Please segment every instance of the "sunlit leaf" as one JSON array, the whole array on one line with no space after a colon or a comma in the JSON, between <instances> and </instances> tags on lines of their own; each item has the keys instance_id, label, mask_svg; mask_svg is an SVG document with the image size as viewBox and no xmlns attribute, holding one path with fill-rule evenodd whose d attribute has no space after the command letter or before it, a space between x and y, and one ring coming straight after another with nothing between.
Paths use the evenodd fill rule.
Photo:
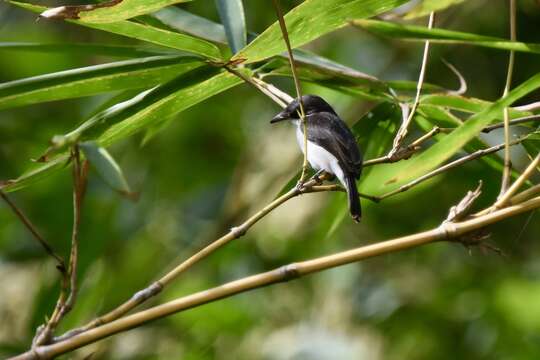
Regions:
<instances>
[{"instance_id":1,"label":"sunlit leaf","mask_svg":"<svg viewBox=\"0 0 540 360\"><path fill-rule=\"evenodd\" d=\"M119 90L148 88L167 81L181 74L203 65L200 59L192 57L172 56L159 56L118 62L75 69L42 75L0 84L0 109L56 100L81 97Z\"/></svg>"},{"instance_id":2,"label":"sunlit leaf","mask_svg":"<svg viewBox=\"0 0 540 360\"><path fill-rule=\"evenodd\" d=\"M323 35L346 25L348 20L355 18L368 18L390 10L406 2L406 0L306 0L284 16L292 47L295 48L307 43ZM244 60L248 63L259 61L276 55L286 50L279 24L275 22L245 48L234 56L233 60Z\"/></svg>"},{"instance_id":3,"label":"sunlit leaf","mask_svg":"<svg viewBox=\"0 0 540 360\"><path fill-rule=\"evenodd\" d=\"M178 3L185 2L191 0L109 0L93 4L83 5L66 5L48 9L42 12L40 16L45 18L62 19L76 19L82 22L95 23L111 23L131 18L136 16L153 12L158 10L164 7Z\"/></svg>"},{"instance_id":4,"label":"sunlit leaf","mask_svg":"<svg viewBox=\"0 0 540 360\"><path fill-rule=\"evenodd\" d=\"M112 189L124 195L128 196L132 194L130 188L120 167L114 159L105 148L101 147L95 142L89 141L78 144L85 157L96 170L99 175Z\"/></svg>"},{"instance_id":5,"label":"sunlit leaf","mask_svg":"<svg viewBox=\"0 0 540 360\"><path fill-rule=\"evenodd\" d=\"M133 57L159 55L171 53L171 50L138 46L101 44L73 43L52 44L42 43L18 42L0 42L0 51L19 51L28 52L51 53L72 53L96 55L101 55L119 57Z\"/></svg>"},{"instance_id":6,"label":"sunlit leaf","mask_svg":"<svg viewBox=\"0 0 540 360\"><path fill-rule=\"evenodd\" d=\"M66 21L87 27L105 31L163 46L193 53L215 60L221 60L221 53L218 47L209 42L186 34L182 34L127 20L101 24L93 23L88 23L77 20L66 20ZM47 8L44 7L14 1L10 1L10 3L34 12L41 12Z\"/></svg>"},{"instance_id":7,"label":"sunlit leaf","mask_svg":"<svg viewBox=\"0 0 540 360\"><path fill-rule=\"evenodd\" d=\"M537 74L514 89L505 97L497 101L482 111L473 115L453 132L420 154L410 160L393 164L384 164L376 167L370 175L372 178L366 191L372 194L380 194L395 189L400 185L424 174L435 168L453 155L462 148L472 139L477 136L484 127L489 124L501 114L503 109L509 106L520 98L540 87L540 74Z\"/></svg>"},{"instance_id":8,"label":"sunlit leaf","mask_svg":"<svg viewBox=\"0 0 540 360\"><path fill-rule=\"evenodd\" d=\"M441 11L447 8L461 3L466 0L423 0L410 10L405 17L407 19L411 19L415 18L429 15L432 11Z\"/></svg>"},{"instance_id":9,"label":"sunlit leaf","mask_svg":"<svg viewBox=\"0 0 540 360\"><path fill-rule=\"evenodd\" d=\"M247 42L247 36L245 16L242 0L216 0L217 5L221 20L224 26L230 48L233 54L246 46Z\"/></svg>"},{"instance_id":10,"label":"sunlit leaf","mask_svg":"<svg viewBox=\"0 0 540 360\"><path fill-rule=\"evenodd\" d=\"M418 41L430 40L432 43L453 44L461 44L485 47L504 50L510 50L529 53L540 53L540 44L536 44L511 41L499 38L437 28L431 29L422 26L410 25L406 25L383 21L373 20L362 20L354 20L352 24L376 34L394 38Z\"/></svg>"}]
</instances>

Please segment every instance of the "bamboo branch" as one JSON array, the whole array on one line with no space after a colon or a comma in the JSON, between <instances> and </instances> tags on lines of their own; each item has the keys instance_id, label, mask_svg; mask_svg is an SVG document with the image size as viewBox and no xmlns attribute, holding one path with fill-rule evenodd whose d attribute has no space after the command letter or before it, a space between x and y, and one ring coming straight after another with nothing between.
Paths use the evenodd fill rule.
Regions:
<instances>
[{"instance_id":1,"label":"bamboo branch","mask_svg":"<svg viewBox=\"0 0 540 360\"><path fill-rule=\"evenodd\" d=\"M273 270L234 281L206 290L183 297L122 318L110 323L55 344L39 347L18 356L12 358L12 360L29 360L46 359L58 356L110 336L142 325L148 322L225 298L266 286L287 281L324 270L360 261L369 258L416 247L439 241L456 239L463 235L480 229L507 218L536 209L540 207L540 197L536 197L523 203L498 210L480 217L456 223L451 222L443 223L439 227L419 233L365 246L310 260L290 264Z\"/></svg>"},{"instance_id":2,"label":"bamboo branch","mask_svg":"<svg viewBox=\"0 0 540 360\"><path fill-rule=\"evenodd\" d=\"M509 186L512 166L510 156L510 123L509 108L507 107L503 109L504 121L504 137L505 141L504 164L501 186L500 195L501 196L506 192ZM512 82L515 54L513 50L511 50L509 56L509 60L507 72L506 82L503 93L503 97L508 95ZM516 41L516 5L515 0L510 0L510 35L511 41Z\"/></svg>"},{"instance_id":3,"label":"bamboo branch","mask_svg":"<svg viewBox=\"0 0 540 360\"><path fill-rule=\"evenodd\" d=\"M540 120L540 114L536 114L538 115L531 115L514 119L507 123L511 126L529 122L538 121ZM485 127L481 132L488 133L496 129L502 128L506 125L503 121L502 123L495 124Z\"/></svg>"},{"instance_id":4,"label":"bamboo branch","mask_svg":"<svg viewBox=\"0 0 540 360\"><path fill-rule=\"evenodd\" d=\"M147 300L157 295L169 284L185 271L211 254L228 243L245 235L250 228L269 213L290 199L305 193L318 192L310 188L320 183L320 181L326 179L326 176L322 175L319 180L313 179L305 183L302 188L295 187L273 201L240 225L231 229L227 234L214 241L181 263L158 280L151 284L147 287L137 292L128 300L116 308L106 314L95 319L83 326L72 330L54 339L54 342L62 341L95 328L111 322L121 317Z\"/></svg>"},{"instance_id":5,"label":"bamboo branch","mask_svg":"<svg viewBox=\"0 0 540 360\"><path fill-rule=\"evenodd\" d=\"M393 147L389 153L387 157L391 158L395 156L401 147L401 145L408 133L408 129L419 103L420 97L425 75L425 71L427 66L428 57L429 53L430 41L426 39L425 43L422 62L418 80L415 99L410 111L407 115L404 108L409 106L407 105L402 106L403 117L403 121L401 126L397 133L393 143ZM435 12L431 12L429 17L428 28L429 29L433 28L434 16Z\"/></svg>"},{"instance_id":6,"label":"bamboo branch","mask_svg":"<svg viewBox=\"0 0 540 360\"><path fill-rule=\"evenodd\" d=\"M483 149L467 155L463 157L442 166L408 183L401 186L397 189L377 197L379 201L391 196L404 192L417 185L433 177L458 166L462 164L470 161L493 153L499 151L505 147L506 143L504 143L489 148ZM516 145L524 140L528 137L527 135L522 137L511 142L510 145Z\"/></svg>"},{"instance_id":7,"label":"bamboo branch","mask_svg":"<svg viewBox=\"0 0 540 360\"><path fill-rule=\"evenodd\" d=\"M391 156L389 154L382 157L367 160L363 162L363 167L371 166L384 163L394 163L406 159L410 158L414 153L421 149L421 145L438 134L442 132L448 131L448 129L442 128L436 126L428 132L421 136L406 147L400 147L400 149Z\"/></svg>"},{"instance_id":8,"label":"bamboo branch","mask_svg":"<svg viewBox=\"0 0 540 360\"><path fill-rule=\"evenodd\" d=\"M78 290L77 283L77 279L79 236L81 205L86 186L87 162L84 171L81 167L79 151L76 145L72 151L71 156L73 163L73 212L74 216L73 220L71 250L68 270L69 280L66 275L62 280L60 294L56 303L55 308L50 318L45 325L39 328L31 345L34 347L49 343L57 326L67 313L71 311L76 301Z\"/></svg>"},{"instance_id":9,"label":"bamboo branch","mask_svg":"<svg viewBox=\"0 0 540 360\"><path fill-rule=\"evenodd\" d=\"M285 21L279 5L279 0L272 0L278 19L284 42L285 42L288 54L288 57L295 86L296 92L300 107L299 117L302 123L304 139L303 140L303 150L304 155L301 176L297 187L302 187L307 175L308 166L307 153L308 149L307 130L307 126L305 113L302 98L301 87L291 46Z\"/></svg>"},{"instance_id":10,"label":"bamboo branch","mask_svg":"<svg viewBox=\"0 0 540 360\"><path fill-rule=\"evenodd\" d=\"M504 194L502 194L493 206L494 209L498 209L504 207L521 186L530 178L536 169L536 168L540 163L540 154L538 154L535 159L531 162L525 170Z\"/></svg>"},{"instance_id":11,"label":"bamboo branch","mask_svg":"<svg viewBox=\"0 0 540 360\"><path fill-rule=\"evenodd\" d=\"M61 272L62 276L66 276L67 271L64 259L54 251L52 247L39 232L34 224L30 220L14 202L9 198L7 194L0 190L0 197L6 202L13 212L30 232L33 236L40 244L48 255L55 259L57 263L56 268Z\"/></svg>"},{"instance_id":12,"label":"bamboo branch","mask_svg":"<svg viewBox=\"0 0 540 360\"><path fill-rule=\"evenodd\" d=\"M289 102L293 100L290 96L290 101L285 101L283 100L282 96L280 96L268 86L262 86L261 83L262 82L267 85L268 85L261 80L259 81L255 81L255 78L250 77L245 75L238 71L228 66L225 66L225 69L243 80L247 83L251 85L278 104L280 107L285 108ZM280 92L284 95L286 93Z\"/></svg>"}]
</instances>

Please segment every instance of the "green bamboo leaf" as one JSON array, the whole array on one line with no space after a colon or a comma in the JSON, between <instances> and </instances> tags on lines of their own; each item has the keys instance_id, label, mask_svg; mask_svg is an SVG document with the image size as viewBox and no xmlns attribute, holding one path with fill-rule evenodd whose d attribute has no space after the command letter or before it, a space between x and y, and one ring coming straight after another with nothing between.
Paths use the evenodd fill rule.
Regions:
<instances>
[{"instance_id":1,"label":"green bamboo leaf","mask_svg":"<svg viewBox=\"0 0 540 360\"><path fill-rule=\"evenodd\" d=\"M114 159L105 148L99 146L97 143L89 141L81 143L78 145L86 158L95 169L101 178L114 190L125 196L131 196L133 195L122 171L120 167Z\"/></svg>"},{"instance_id":2,"label":"green bamboo leaf","mask_svg":"<svg viewBox=\"0 0 540 360\"><path fill-rule=\"evenodd\" d=\"M81 68L42 75L0 84L0 109L56 100L81 97L107 92L130 89L148 88L167 81L179 75L203 65L202 61L196 57L172 56L159 56L118 62Z\"/></svg>"},{"instance_id":3,"label":"green bamboo leaf","mask_svg":"<svg viewBox=\"0 0 540 360\"><path fill-rule=\"evenodd\" d=\"M15 179L8 180L0 184L0 190L7 192L13 192L27 187L51 175L56 173L65 167L69 159L69 155L63 154L53 158L46 163L32 163L29 168L22 175Z\"/></svg>"},{"instance_id":4,"label":"green bamboo leaf","mask_svg":"<svg viewBox=\"0 0 540 360\"><path fill-rule=\"evenodd\" d=\"M389 89L385 83L372 76L363 73L344 65L305 50L295 49L293 51L300 77L304 80L320 83L324 82L325 86L370 99L383 100L388 100L388 94L383 93ZM201 37L207 40L223 44L226 42L225 29L223 25L211 21L205 18L195 15L176 7L168 7L151 15L166 25L180 31ZM279 54L276 58L257 70L261 73L270 76L291 76L290 66L286 55ZM395 82L396 90L406 89L416 91L416 82ZM429 90L442 90L441 88L425 84L424 89ZM256 38L257 34L249 33L252 38ZM348 88L344 85L353 85Z\"/></svg>"},{"instance_id":5,"label":"green bamboo leaf","mask_svg":"<svg viewBox=\"0 0 540 360\"><path fill-rule=\"evenodd\" d=\"M390 10L406 2L406 0L306 0L286 14L284 18L286 23L292 47L295 48L307 43L329 32L345 26L348 20L355 18L368 18ZM248 63L260 61L279 54L285 50L285 45L283 41L279 24L275 22L247 46L233 57L232 60L244 60Z\"/></svg>"},{"instance_id":6,"label":"green bamboo leaf","mask_svg":"<svg viewBox=\"0 0 540 360\"><path fill-rule=\"evenodd\" d=\"M50 53L76 53L83 54L100 55L118 57L131 57L150 56L170 54L170 50L155 48L142 47L142 46L99 44L74 43L60 44L48 44L24 42L0 42L0 51L20 51L27 52Z\"/></svg>"},{"instance_id":7,"label":"green bamboo leaf","mask_svg":"<svg viewBox=\"0 0 540 360\"><path fill-rule=\"evenodd\" d=\"M224 25L229 46L233 54L234 54L247 45L247 34L244 10L242 0L216 0L216 2L221 21Z\"/></svg>"},{"instance_id":8,"label":"green bamboo leaf","mask_svg":"<svg viewBox=\"0 0 540 360\"><path fill-rule=\"evenodd\" d=\"M196 15L177 7L167 7L150 15L166 25L176 30L214 42L222 44L226 44L226 38L225 29L223 25L212 21L200 16Z\"/></svg>"},{"instance_id":9,"label":"green bamboo leaf","mask_svg":"<svg viewBox=\"0 0 540 360\"><path fill-rule=\"evenodd\" d=\"M76 143L80 141L95 141L99 146L106 147L118 141L145 129L202 101L241 83L241 79L225 71L215 68L207 67L182 75L163 85L144 92L129 100L115 105L85 122L73 131L65 135L55 137L53 151L58 151ZM32 165L31 169L17 179L9 180L0 186L3 191L15 191L26 187L60 170L68 159L68 155L64 153L52 157L48 162ZM244 75L249 76L249 70L243 69Z\"/></svg>"},{"instance_id":10,"label":"green bamboo leaf","mask_svg":"<svg viewBox=\"0 0 540 360\"><path fill-rule=\"evenodd\" d=\"M88 23L77 20L65 20L67 21L76 24L144 41L151 43L200 55L210 59L219 61L222 60L221 53L217 46L207 41L188 35L160 29L155 27L126 20L110 23L99 24L93 23ZM34 12L41 12L45 10L45 7L13 1L9 3Z\"/></svg>"},{"instance_id":11,"label":"green bamboo leaf","mask_svg":"<svg viewBox=\"0 0 540 360\"><path fill-rule=\"evenodd\" d=\"M424 105L434 105L460 111L471 113L477 113L483 111L494 103L476 98L467 97L459 95L445 94L433 94L421 97L420 103ZM511 118L515 118L530 115L530 113L510 108L510 114ZM502 119L502 113L497 115L496 119Z\"/></svg>"},{"instance_id":12,"label":"green bamboo leaf","mask_svg":"<svg viewBox=\"0 0 540 360\"><path fill-rule=\"evenodd\" d=\"M505 97L497 101L482 111L471 116L466 122L451 133L422 153L410 160L393 164L384 164L376 167L373 172L369 174L371 178L366 183L366 192L377 195L396 189L400 185L416 178L432 170L445 161L465 146L470 141L477 136L484 127L489 124L501 114L504 108L509 106L520 98L540 87L540 74L537 74L514 89Z\"/></svg>"},{"instance_id":13,"label":"green bamboo leaf","mask_svg":"<svg viewBox=\"0 0 540 360\"><path fill-rule=\"evenodd\" d=\"M429 15L432 11L440 11L444 10L449 7L459 4L466 0L423 0L418 4L414 8L410 10L404 18L407 19L412 19Z\"/></svg>"},{"instance_id":14,"label":"green bamboo leaf","mask_svg":"<svg viewBox=\"0 0 540 360\"><path fill-rule=\"evenodd\" d=\"M376 34L389 37L417 41L422 41L429 40L434 43L453 44L461 44L478 46L504 50L510 50L529 53L540 53L540 44L526 43L513 41L509 41L504 39L463 32L435 28L431 29L422 26L397 24L391 22L372 20L362 20L352 20L352 24Z\"/></svg>"},{"instance_id":15,"label":"green bamboo leaf","mask_svg":"<svg viewBox=\"0 0 540 360\"><path fill-rule=\"evenodd\" d=\"M330 60L308 52L296 49L294 52L295 62L297 66L298 75L301 80L317 83L317 84L345 92L354 92L354 95L373 100L381 100L392 101L388 85L384 82L374 77ZM289 63L287 58L280 56L269 62L262 67L258 71L267 76L283 76L292 77Z\"/></svg>"},{"instance_id":16,"label":"green bamboo leaf","mask_svg":"<svg viewBox=\"0 0 540 360\"><path fill-rule=\"evenodd\" d=\"M48 9L42 12L40 16L45 18L64 19L76 19L82 22L93 23L111 23L127 19L156 11L164 7L178 3L185 2L191 0L111 0L103 2L87 5L68 5Z\"/></svg>"},{"instance_id":17,"label":"green bamboo leaf","mask_svg":"<svg viewBox=\"0 0 540 360\"><path fill-rule=\"evenodd\" d=\"M119 140L134 134L161 120L176 114L215 95L242 83L241 79L226 71L210 67L199 69L181 76L153 90L145 96L143 100L135 104L107 121L107 127L95 138L103 146L107 146ZM246 75L249 70L245 70Z\"/></svg>"},{"instance_id":18,"label":"green bamboo leaf","mask_svg":"<svg viewBox=\"0 0 540 360\"><path fill-rule=\"evenodd\" d=\"M455 128L460 126L464 123L446 109L431 105L421 105L417 110L417 114L415 118L416 123L426 132L430 131L435 126L442 128ZM500 171L503 169L504 165L502 158L496 154L493 154L481 157L479 161L483 162L496 171ZM481 138L477 136L464 146L464 150L469 153L482 149L489 148L488 144L484 142ZM434 137L437 140L441 140L446 135L440 134Z\"/></svg>"}]
</instances>

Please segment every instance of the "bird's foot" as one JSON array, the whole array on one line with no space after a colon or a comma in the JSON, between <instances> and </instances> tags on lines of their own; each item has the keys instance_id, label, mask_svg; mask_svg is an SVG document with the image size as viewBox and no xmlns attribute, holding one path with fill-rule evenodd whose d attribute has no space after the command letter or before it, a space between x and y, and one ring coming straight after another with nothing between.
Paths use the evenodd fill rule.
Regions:
<instances>
[{"instance_id":1,"label":"bird's foot","mask_svg":"<svg viewBox=\"0 0 540 360\"><path fill-rule=\"evenodd\" d=\"M318 185L322 184L323 180L321 178L322 175L326 173L325 172L324 170L319 170L312 176L310 180L311 180L315 181L317 185Z\"/></svg>"},{"instance_id":2,"label":"bird's foot","mask_svg":"<svg viewBox=\"0 0 540 360\"><path fill-rule=\"evenodd\" d=\"M297 191L302 192L304 189L305 191L305 182L301 179L296 183L295 187Z\"/></svg>"}]
</instances>

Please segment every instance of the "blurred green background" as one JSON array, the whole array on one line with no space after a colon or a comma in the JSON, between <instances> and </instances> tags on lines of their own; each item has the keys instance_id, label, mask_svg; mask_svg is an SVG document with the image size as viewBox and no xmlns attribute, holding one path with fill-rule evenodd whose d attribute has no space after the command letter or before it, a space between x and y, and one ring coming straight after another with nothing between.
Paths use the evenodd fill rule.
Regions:
<instances>
[{"instance_id":1,"label":"blurred green background","mask_svg":"<svg viewBox=\"0 0 540 360\"><path fill-rule=\"evenodd\" d=\"M98 343L64 357L82 359L93 353L92 359L532 359L540 358L540 214L518 216L492 227L491 243L503 250L504 256L444 243L393 254L247 293L163 319ZM136 203L115 194L91 171L81 230L80 293L76 307L60 325L60 332L81 324L110 309L272 200L302 164L291 127L269 125L269 119L280 109L250 86L242 85L210 99L176 116L169 126L142 145L144 134L119 143L109 149L124 171L132 187L142 195ZM245 237L231 244L184 274L153 303L161 302L294 261L303 260L423 230L441 223L448 211L480 179L484 180L483 204L490 202L498 193L500 175L477 161L443 175L416 189L374 205L365 201L363 222L355 225L346 214L346 195L339 193L310 194L294 199L254 226ZM52 310L58 291L58 275L53 263L3 202L0 206L0 358L27 350L36 328ZM45 148L51 137L74 127L115 94L56 102L0 111L0 180L18 177ZM312 42L305 48L382 79L417 79L423 44L386 40L352 28L344 28ZM456 78L440 60L444 58L456 66L468 81L468 95L492 101L500 96L506 78L507 52L463 46L433 45L425 81L450 88L457 88ZM67 169L12 195L56 250L68 257L72 219L71 176ZM133 40L56 21L35 21L35 15L0 2L0 41L134 44ZM0 83L55 71L120 60L116 58L73 53L49 54L0 50ZM507 38L507 1L470 0L438 14L435 26ZM356 121L374 104L312 84L304 84L304 92L322 94L350 124ZM518 39L540 43L540 3L532 0L518 2ZM261 32L276 19L270 1L244 1L249 30ZM515 84L540 71L538 55L516 54ZM213 1L198 0L180 7L219 22ZM295 93L290 79L274 81L291 94ZM513 152L518 169L526 160L524 152ZM291 9L299 1L281 1L283 9ZM502 138L499 131L486 139L494 143ZM49 6L60 5L51 1L42 3Z\"/></svg>"}]
</instances>

